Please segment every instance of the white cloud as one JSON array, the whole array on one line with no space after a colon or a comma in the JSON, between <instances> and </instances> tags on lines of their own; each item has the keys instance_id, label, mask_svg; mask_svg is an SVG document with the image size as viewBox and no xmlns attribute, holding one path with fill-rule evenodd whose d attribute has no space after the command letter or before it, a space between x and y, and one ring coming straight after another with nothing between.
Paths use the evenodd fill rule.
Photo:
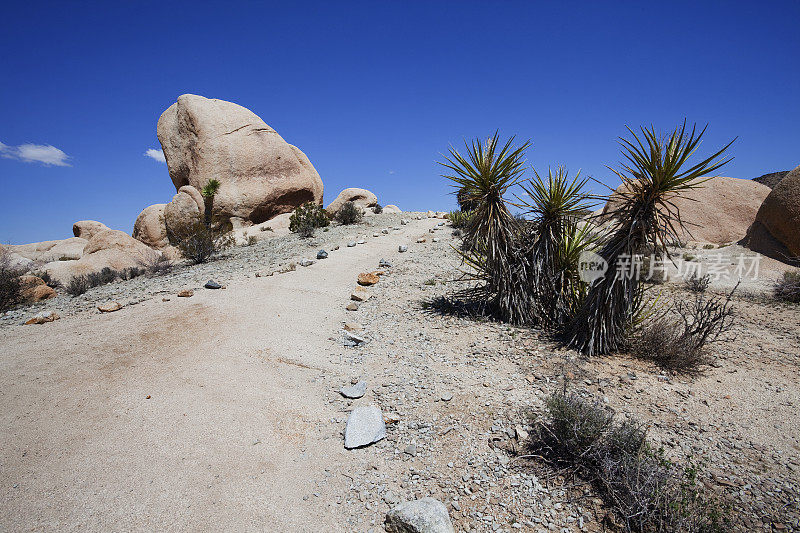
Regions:
<instances>
[{"instance_id":1,"label":"white cloud","mask_svg":"<svg viewBox=\"0 0 800 533\"><path fill-rule=\"evenodd\" d=\"M167 163L166 162L165 156L162 150L154 149L148 149L143 155L150 158L163 163Z\"/></svg>"},{"instance_id":2,"label":"white cloud","mask_svg":"<svg viewBox=\"0 0 800 533\"><path fill-rule=\"evenodd\" d=\"M51 145L41 145L28 143L17 146L12 146L6 145L0 142L0 157L19 160L25 162L37 162L49 166L71 166L67 161L71 158L61 150Z\"/></svg>"}]
</instances>

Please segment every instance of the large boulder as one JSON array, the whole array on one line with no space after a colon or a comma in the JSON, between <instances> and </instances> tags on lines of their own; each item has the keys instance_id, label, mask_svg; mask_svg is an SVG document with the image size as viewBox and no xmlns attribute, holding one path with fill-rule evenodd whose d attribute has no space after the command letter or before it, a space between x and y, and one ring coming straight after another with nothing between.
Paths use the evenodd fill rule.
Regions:
<instances>
[{"instance_id":1,"label":"large boulder","mask_svg":"<svg viewBox=\"0 0 800 533\"><path fill-rule=\"evenodd\" d=\"M167 204L154 204L146 208L138 215L134 225L132 236L139 241L153 248L160 249L169 245L166 229L165 218L165 208Z\"/></svg>"},{"instance_id":2,"label":"large boulder","mask_svg":"<svg viewBox=\"0 0 800 533\"><path fill-rule=\"evenodd\" d=\"M346 188L325 208L329 215L334 216L346 202L351 202L364 209L377 205L377 196L373 193L365 189L357 188Z\"/></svg>"},{"instance_id":3,"label":"large boulder","mask_svg":"<svg viewBox=\"0 0 800 533\"><path fill-rule=\"evenodd\" d=\"M199 191L213 178L222 184L214 200L214 214L224 218L239 217L257 225L279 214L289 212L306 201L321 202L323 193L322 180L306 156L297 148L289 144L273 129L251 111L234 103L185 93L159 117L157 135L163 149L171 178L177 190L189 184Z\"/></svg>"},{"instance_id":4,"label":"large boulder","mask_svg":"<svg viewBox=\"0 0 800 533\"><path fill-rule=\"evenodd\" d=\"M90 220L83 220L73 223L73 233L75 237L79 237L88 240L101 231L111 229L101 222Z\"/></svg>"},{"instance_id":5,"label":"large boulder","mask_svg":"<svg viewBox=\"0 0 800 533\"><path fill-rule=\"evenodd\" d=\"M755 178L752 180L765 185L766 185L772 189L774 189L780 182L790 171L779 171L765 174Z\"/></svg>"},{"instance_id":6,"label":"large boulder","mask_svg":"<svg viewBox=\"0 0 800 533\"><path fill-rule=\"evenodd\" d=\"M764 200L757 213L755 220L779 243L785 247L792 258L800 257L800 165L787 174L775 187ZM761 229L757 226L751 230L751 247L757 243L759 239L754 239L754 234Z\"/></svg>"},{"instance_id":7,"label":"large boulder","mask_svg":"<svg viewBox=\"0 0 800 533\"><path fill-rule=\"evenodd\" d=\"M178 230L185 227L188 224L198 221L203 216L203 212L197 202L190 190L197 190L190 186L183 186L168 204L164 207L164 217L166 236L172 236Z\"/></svg>"},{"instance_id":8,"label":"large boulder","mask_svg":"<svg viewBox=\"0 0 800 533\"><path fill-rule=\"evenodd\" d=\"M679 236L681 240L686 242L693 241L706 243L723 244L739 241L747 235L748 229L755 219L760 206L770 192L769 187L754 181L727 177L714 177L701 184L698 188L686 191L670 199L684 224L684 231ZM620 191L624 190L624 183L611 196L602 213L607 217L618 205Z\"/></svg>"},{"instance_id":9,"label":"large boulder","mask_svg":"<svg viewBox=\"0 0 800 533\"><path fill-rule=\"evenodd\" d=\"M73 237L67 239L47 241L18 245L9 245L5 248L12 253L32 261L45 263L55 261L66 261L79 259L83 254L84 248L89 240L78 237Z\"/></svg>"}]
</instances>

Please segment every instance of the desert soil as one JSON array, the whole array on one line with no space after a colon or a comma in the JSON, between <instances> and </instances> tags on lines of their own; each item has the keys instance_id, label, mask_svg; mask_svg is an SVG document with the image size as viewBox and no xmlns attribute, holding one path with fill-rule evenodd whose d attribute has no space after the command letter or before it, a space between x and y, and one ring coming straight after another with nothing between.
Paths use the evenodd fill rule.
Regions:
<instances>
[{"instance_id":1,"label":"desert soil","mask_svg":"<svg viewBox=\"0 0 800 533\"><path fill-rule=\"evenodd\" d=\"M460 286L457 240L440 220L404 215L375 215L359 226L334 227L307 242L287 235L235 250L205 265L183 266L164 276L112 283L74 299L66 296L8 314L0 325L0 530L157 530L382 531L384 513L398 501L430 495L446 503L457 531L603 531L608 510L590 487L565 479L524 455L525 435L548 395L565 387L648 424L651 438L673 459L701 463L703 485L731 503L735 531L800 531L799 487L800 455L800 310L755 296L736 299L735 337L715 347L716 361L699 376L676 376L625 356L584 359L533 330L436 312L429 303ZM343 433L348 413L357 405L376 405L400 421L388 425L388 438L362 449L344 450ZM392 263L357 311L345 310L359 273L377 270L380 258ZM55 309L63 318L42 326L19 325L27 316L44 309ZM367 395L355 401L342 398L337 389L360 379L367 381ZM305 257L313 259L321 247L331 255L307 267L285 268ZM115 313L99 314L95 304L112 299L126 305ZM346 323L368 342L351 347L342 330ZM224 290L202 289L208 278L224 284ZM178 299L177 291L192 288L195 296ZM363 239L366 243L347 248L346 242Z\"/></svg>"}]
</instances>

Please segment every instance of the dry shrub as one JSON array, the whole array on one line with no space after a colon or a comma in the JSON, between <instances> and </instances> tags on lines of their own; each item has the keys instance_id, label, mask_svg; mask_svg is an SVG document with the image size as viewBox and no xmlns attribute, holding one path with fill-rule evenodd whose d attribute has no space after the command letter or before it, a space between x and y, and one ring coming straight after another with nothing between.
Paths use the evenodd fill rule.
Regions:
<instances>
[{"instance_id":1,"label":"dry shrub","mask_svg":"<svg viewBox=\"0 0 800 533\"><path fill-rule=\"evenodd\" d=\"M360 222L363 218L363 212L361 208L352 201L349 201L344 203L340 209L336 213L335 218L341 225L348 225Z\"/></svg>"},{"instance_id":2,"label":"dry shrub","mask_svg":"<svg viewBox=\"0 0 800 533\"><path fill-rule=\"evenodd\" d=\"M208 225L198 218L181 224L176 228L171 228L171 240L184 257L195 263L206 263L210 258L231 245L232 241L229 233L224 225Z\"/></svg>"},{"instance_id":3,"label":"dry shrub","mask_svg":"<svg viewBox=\"0 0 800 533\"><path fill-rule=\"evenodd\" d=\"M710 362L711 358L708 352L708 347L730 332L733 315L731 300L739 284L727 296L707 298L703 293L698 293L694 298L677 301L669 312L653 318L635 333L629 343L629 351L639 358L652 361L660 367L682 373L695 373L699 371L699 367Z\"/></svg>"},{"instance_id":4,"label":"dry shrub","mask_svg":"<svg viewBox=\"0 0 800 533\"><path fill-rule=\"evenodd\" d=\"M696 482L697 471L693 464L683 467L665 459L660 451L655 451L648 443L644 426L635 421L615 422L613 411L604 409L599 403L583 399L577 395L555 394L546 400L546 417L534 421L535 431L532 446L535 454L558 468L570 470L594 484L628 531L657 532L702 532L727 531L727 524L722 514L720 505L701 491Z\"/></svg>"},{"instance_id":5,"label":"dry shrub","mask_svg":"<svg viewBox=\"0 0 800 533\"><path fill-rule=\"evenodd\" d=\"M693 273L691 277L686 280L686 285L689 290L693 292L703 293L707 290L710 284L711 279L710 275L697 276L697 273Z\"/></svg>"},{"instance_id":6,"label":"dry shrub","mask_svg":"<svg viewBox=\"0 0 800 533\"><path fill-rule=\"evenodd\" d=\"M776 281L773 287L773 294L777 299L794 303L800 303L800 272L796 271L786 271L781 278Z\"/></svg>"},{"instance_id":7,"label":"dry shrub","mask_svg":"<svg viewBox=\"0 0 800 533\"><path fill-rule=\"evenodd\" d=\"M85 275L78 275L72 277L66 287L66 292L72 296L75 297L85 293L91 286L88 277Z\"/></svg>"},{"instance_id":8,"label":"dry shrub","mask_svg":"<svg viewBox=\"0 0 800 533\"><path fill-rule=\"evenodd\" d=\"M5 248L0 247L0 312L5 312L21 302L22 298L21 294L22 288L20 277L23 273L21 269L17 268L12 265Z\"/></svg>"},{"instance_id":9,"label":"dry shrub","mask_svg":"<svg viewBox=\"0 0 800 533\"><path fill-rule=\"evenodd\" d=\"M312 202L307 202L298 206L290 217L289 229L293 232L298 233L301 238L309 238L313 236L317 228L327 227L330 223L327 213L319 204Z\"/></svg>"},{"instance_id":10,"label":"dry shrub","mask_svg":"<svg viewBox=\"0 0 800 533\"><path fill-rule=\"evenodd\" d=\"M154 276L159 276L170 272L174 266L174 262L168 258L165 254L153 251L137 261L140 269L145 273Z\"/></svg>"}]
</instances>

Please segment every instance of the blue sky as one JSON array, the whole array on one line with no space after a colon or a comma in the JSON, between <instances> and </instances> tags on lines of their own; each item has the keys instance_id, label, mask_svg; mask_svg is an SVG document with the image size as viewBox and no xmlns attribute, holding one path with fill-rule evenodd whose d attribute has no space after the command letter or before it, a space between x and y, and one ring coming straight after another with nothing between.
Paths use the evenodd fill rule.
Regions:
<instances>
[{"instance_id":1,"label":"blue sky","mask_svg":"<svg viewBox=\"0 0 800 533\"><path fill-rule=\"evenodd\" d=\"M436 162L450 144L495 131L534 142L527 159L538 169L560 164L615 185L605 165L618 162L617 136L625 134L624 125L651 124L664 130L683 120L711 125L701 151L710 151L739 136L730 153L736 158L721 174L748 179L767 172L790 169L800 164L800 1L779 2L389 2L133 3L15 2L4 6L0 29L2 52L0 97L0 243L18 243L69 237L73 221L90 218L130 233L135 216L149 204L167 202L175 192L164 164L144 156L147 149L160 148L155 133L157 117L181 94L190 93L233 101L249 108L307 154L323 179L326 204L344 187L365 187L375 192L382 204L394 203L407 210L450 209L456 204Z\"/></svg>"}]
</instances>

